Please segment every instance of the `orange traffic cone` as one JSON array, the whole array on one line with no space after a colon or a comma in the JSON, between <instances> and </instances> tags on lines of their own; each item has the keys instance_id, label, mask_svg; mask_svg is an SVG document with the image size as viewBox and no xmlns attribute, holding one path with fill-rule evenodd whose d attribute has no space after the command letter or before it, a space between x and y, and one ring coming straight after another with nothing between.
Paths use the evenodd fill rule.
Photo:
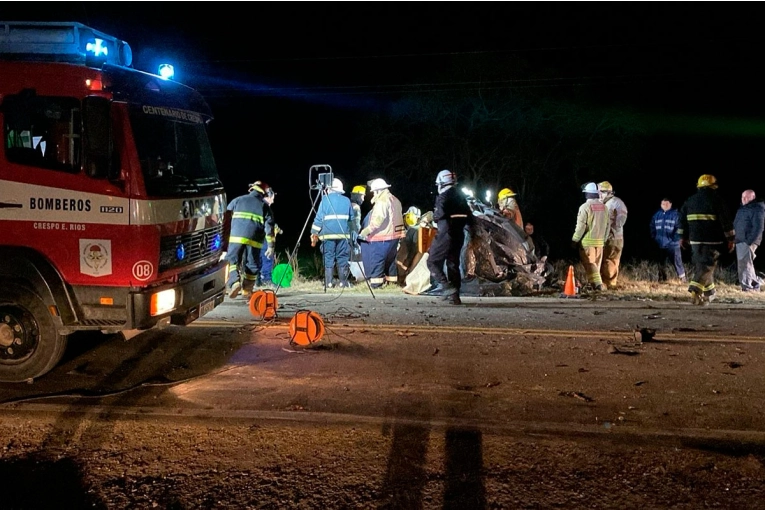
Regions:
<instances>
[{"instance_id":1,"label":"orange traffic cone","mask_svg":"<svg viewBox=\"0 0 765 510\"><path fill-rule=\"evenodd\" d=\"M574 277L574 266L570 264L567 276L562 297L576 297L577 296Z\"/></svg>"}]
</instances>

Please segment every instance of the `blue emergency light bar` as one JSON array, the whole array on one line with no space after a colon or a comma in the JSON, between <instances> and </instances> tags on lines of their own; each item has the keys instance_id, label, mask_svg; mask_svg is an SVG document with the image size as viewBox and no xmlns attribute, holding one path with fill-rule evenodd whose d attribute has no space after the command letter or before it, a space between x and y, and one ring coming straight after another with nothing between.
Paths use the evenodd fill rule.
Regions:
<instances>
[{"instance_id":1,"label":"blue emergency light bar","mask_svg":"<svg viewBox=\"0 0 765 510\"><path fill-rule=\"evenodd\" d=\"M170 64L160 64L158 68L158 75L162 78L168 80L174 78L174 67Z\"/></svg>"},{"instance_id":2,"label":"blue emergency light bar","mask_svg":"<svg viewBox=\"0 0 765 510\"><path fill-rule=\"evenodd\" d=\"M132 66L132 50L127 42L76 22L0 22L0 58L19 60L32 60L76 63L96 67L106 63L127 67Z\"/></svg>"}]
</instances>

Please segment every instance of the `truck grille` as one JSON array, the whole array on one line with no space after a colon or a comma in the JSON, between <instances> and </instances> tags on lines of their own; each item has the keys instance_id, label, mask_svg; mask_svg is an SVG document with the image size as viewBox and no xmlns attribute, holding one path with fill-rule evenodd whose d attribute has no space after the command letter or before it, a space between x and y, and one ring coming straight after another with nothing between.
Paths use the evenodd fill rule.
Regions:
<instances>
[{"instance_id":1,"label":"truck grille","mask_svg":"<svg viewBox=\"0 0 765 510\"><path fill-rule=\"evenodd\" d=\"M159 273L178 267L188 265L214 254L220 253L223 245L223 224L197 232L162 237L160 243Z\"/></svg>"}]
</instances>

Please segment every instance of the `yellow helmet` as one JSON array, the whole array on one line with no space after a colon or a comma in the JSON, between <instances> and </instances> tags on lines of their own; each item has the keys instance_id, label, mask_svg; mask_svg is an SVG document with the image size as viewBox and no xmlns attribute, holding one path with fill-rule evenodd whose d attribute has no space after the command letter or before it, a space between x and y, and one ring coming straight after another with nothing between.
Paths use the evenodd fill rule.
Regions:
<instances>
[{"instance_id":1,"label":"yellow helmet","mask_svg":"<svg viewBox=\"0 0 765 510\"><path fill-rule=\"evenodd\" d=\"M366 187L362 185L356 185L358 186L354 186L351 193L366 194Z\"/></svg>"},{"instance_id":2,"label":"yellow helmet","mask_svg":"<svg viewBox=\"0 0 765 510\"><path fill-rule=\"evenodd\" d=\"M613 192L613 188L611 184L607 181L603 181L598 184L598 191L605 192Z\"/></svg>"},{"instance_id":3,"label":"yellow helmet","mask_svg":"<svg viewBox=\"0 0 765 510\"><path fill-rule=\"evenodd\" d=\"M411 227L416 225L421 215L421 211L416 206L411 206L404 215L404 219L407 226Z\"/></svg>"},{"instance_id":4,"label":"yellow helmet","mask_svg":"<svg viewBox=\"0 0 765 510\"><path fill-rule=\"evenodd\" d=\"M697 188L708 187L715 189L717 188L716 177L710 174L704 174L699 177L697 184Z\"/></svg>"},{"instance_id":5,"label":"yellow helmet","mask_svg":"<svg viewBox=\"0 0 765 510\"><path fill-rule=\"evenodd\" d=\"M498 200L503 200L504 198L516 196L516 194L512 189L508 188L503 188L498 194Z\"/></svg>"}]
</instances>

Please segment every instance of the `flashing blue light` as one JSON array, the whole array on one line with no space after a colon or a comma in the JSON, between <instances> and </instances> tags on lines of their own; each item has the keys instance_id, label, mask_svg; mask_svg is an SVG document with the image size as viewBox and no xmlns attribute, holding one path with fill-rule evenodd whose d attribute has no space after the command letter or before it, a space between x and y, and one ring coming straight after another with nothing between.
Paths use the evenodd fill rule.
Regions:
<instances>
[{"instance_id":1,"label":"flashing blue light","mask_svg":"<svg viewBox=\"0 0 765 510\"><path fill-rule=\"evenodd\" d=\"M96 57L106 57L108 54L108 49L103 40L97 38L92 42L88 42L86 45L86 51L90 52Z\"/></svg>"},{"instance_id":2,"label":"flashing blue light","mask_svg":"<svg viewBox=\"0 0 765 510\"><path fill-rule=\"evenodd\" d=\"M174 78L174 67L170 64L160 64L158 68L158 75L162 78L168 80Z\"/></svg>"},{"instance_id":3,"label":"flashing blue light","mask_svg":"<svg viewBox=\"0 0 765 510\"><path fill-rule=\"evenodd\" d=\"M181 242L176 248L176 256L179 261L183 260L185 258L186 252L184 245Z\"/></svg>"},{"instance_id":4,"label":"flashing blue light","mask_svg":"<svg viewBox=\"0 0 765 510\"><path fill-rule=\"evenodd\" d=\"M221 247L222 243L222 239L220 234L215 234L212 241L212 249L213 251L217 251Z\"/></svg>"}]
</instances>

